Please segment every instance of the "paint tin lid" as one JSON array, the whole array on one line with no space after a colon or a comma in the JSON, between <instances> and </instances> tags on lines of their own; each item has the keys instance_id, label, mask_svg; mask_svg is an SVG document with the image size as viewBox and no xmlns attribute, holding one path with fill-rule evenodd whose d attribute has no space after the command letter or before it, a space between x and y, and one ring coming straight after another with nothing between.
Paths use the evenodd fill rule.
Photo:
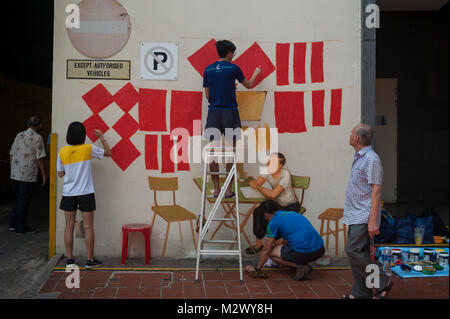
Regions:
<instances>
[{"instance_id":1,"label":"paint tin lid","mask_svg":"<svg viewBox=\"0 0 450 319\"><path fill-rule=\"evenodd\" d=\"M413 268L415 271L420 272L422 271L422 266L418 265L415 265Z\"/></svg>"},{"instance_id":2,"label":"paint tin lid","mask_svg":"<svg viewBox=\"0 0 450 319\"><path fill-rule=\"evenodd\" d=\"M420 250L416 248L411 248L409 251L412 253L420 253Z\"/></svg>"},{"instance_id":3,"label":"paint tin lid","mask_svg":"<svg viewBox=\"0 0 450 319\"><path fill-rule=\"evenodd\" d=\"M395 254L401 254L402 252L402 250L400 249L392 249L392 253Z\"/></svg>"},{"instance_id":4,"label":"paint tin lid","mask_svg":"<svg viewBox=\"0 0 450 319\"><path fill-rule=\"evenodd\" d=\"M424 253L433 253L433 249L424 249Z\"/></svg>"}]
</instances>

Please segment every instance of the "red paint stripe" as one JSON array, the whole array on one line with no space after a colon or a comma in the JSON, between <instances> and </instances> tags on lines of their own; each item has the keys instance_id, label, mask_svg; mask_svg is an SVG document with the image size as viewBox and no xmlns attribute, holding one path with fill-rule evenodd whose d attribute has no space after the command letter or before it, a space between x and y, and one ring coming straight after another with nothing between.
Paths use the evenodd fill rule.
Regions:
<instances>
[{"instance_id":1,"label":"red paint stripe","mask_svg":"<svg viewBox=\"0 0 450 319\"><path fill-rule=\"evenodd\" d=\"M276 46L276 67L277 85L288 85L289 83L289 57L290 43L277 43Z\"/></svg>"},{"instance_id":2,"label":"red paint stripe","mask_svg":"<svg viewBox=\"0 0 450 319\"><path fill-rule=\"evenodd\" d=\"M331 101L330 118L329 125L340 125L341 120L342 104L342 89L333 89L335 90L331 90Z\"/></svg>"},{"instance_id":3,"label":"red paint stripe","mask_svg":"<svg viewBox=\"0 0 450 319\"><path fill-rule=\"evenodd\" d=\"M167 130L166 123L166 99L167 91L165 90L145 89L139 88L139 123L141 131L146 131L159 132Z\"/></svg>"},{"instance_id":4,"label":"red paint stripe","mask_svg":"<svg viewBox=\"0 0 450 319\"><path fill-rule=\"evenodd\" d=\"M305 74L306 52L306 43L294 43L293 65L294 77L293 82L299 84L307 83L306 82Z\"/></svg>"},{"instance_id":5,"label":"red paint stripe","mask_svg":"<svg viewBox=\"0 0 450 319\"><path fill-rule=\"evenodd\" d=\"M170 135L161 135L161 173L174 173L175 169L174 167L174 163L171 158L170 155L171 150L174 145L174 141L170 139Z\"/></svg>"},{"instance_id":6,"label":"red paint stripe","mask_svg":"<svg viewBox=\"0 0 450 319\"><path fill-rule=\"evenodd\" d=\"M146 135L145 138L145 166L147 170L157 170L159 169L158 162L158 154L157 150L158 144L158 135Z\"/></svg>"},{"instance_id":7,"label":"red paint stripe","mask_svg":"<svg viewBox=\"0 0 450 319\"><path fill-rule=\"evenodd\" d=\"M324 42L313 42L312 44L311 55L311 79L312 83L319 83L324 82L323 67L323 54Z\"/></svg>"},{"instance_id":8,"label":"red paint stripe","mask_svg":"<svg viewBox=\"0 0 450 319\"><path fill-rule=\"evenodd\" d=\"M189 160L189 140L187 136L183 138L182 136L178 136L177 139L178 158L177 159L181 161L177 163L177 170L180 171L190 171ZM186 153L182 154L183 148Z\"/></svg>"},{"instance_id":9,"label":"red paint stripe","mask_svg":"<svg viewBox=\"0 0 450 319\"><path fill-rule=\"evenodd\" d=\"M275 104L275 116L276 124L279 133L299 133L307 131L305 123L304 106L304 92L274 92Z\"/></svg>"},{"instance_id":10,"label":"red paint stripe","mask_svg":"<svg viewBox=\"0 0 450 319\"><path fill-rule=\"evenodd\" d=\"M312 91L312 98L313 118L312 125L313 127L320 126L324 126L324 99L325 91L323 90L319 90L317 91Z\"/></svg>"}]
</instances>

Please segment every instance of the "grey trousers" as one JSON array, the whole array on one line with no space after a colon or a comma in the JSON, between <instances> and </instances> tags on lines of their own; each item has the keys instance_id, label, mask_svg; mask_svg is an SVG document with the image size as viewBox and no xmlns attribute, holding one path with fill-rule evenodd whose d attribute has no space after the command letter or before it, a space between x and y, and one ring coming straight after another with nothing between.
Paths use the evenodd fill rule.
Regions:
<instances>
[{"instance_id":1,"label":"grey trousers","mask_svg":"<svg viewBox=\"0 0 450 319\"><path fill-rule=\"evenodd\" d=\"M370 237L368 231L368 224L356 224L354 225L350 225L348 229L348 240L346 248L346 253L349 259L351 265L354 282L352 289L352 295L357 298L372 298L372 288L367 288L366 283L366 276L369 274L365 272L368 264L373 264L373 263L370 257ZM377 289L378 292L385 288L389 281L389 276L386 275L380 267L380 288Z\"/></svg>"}]
</instances>

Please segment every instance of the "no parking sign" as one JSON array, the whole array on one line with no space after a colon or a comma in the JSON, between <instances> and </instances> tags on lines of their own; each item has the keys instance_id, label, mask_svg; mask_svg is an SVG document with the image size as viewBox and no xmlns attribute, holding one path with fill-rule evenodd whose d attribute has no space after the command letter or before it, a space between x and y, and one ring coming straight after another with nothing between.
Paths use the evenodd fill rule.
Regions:
<instances>
[{"instance_id":1,"label":"no parking sign","mask_svg":"<svg viewBox=\"0 0 450 319\"><path fill-rule=\"evenodd\" d=\"M140 78L146 80L177 80L178 70L178 44L174 42L147 42L141 43L140 54Z\"/></svg>"}]
</instances>

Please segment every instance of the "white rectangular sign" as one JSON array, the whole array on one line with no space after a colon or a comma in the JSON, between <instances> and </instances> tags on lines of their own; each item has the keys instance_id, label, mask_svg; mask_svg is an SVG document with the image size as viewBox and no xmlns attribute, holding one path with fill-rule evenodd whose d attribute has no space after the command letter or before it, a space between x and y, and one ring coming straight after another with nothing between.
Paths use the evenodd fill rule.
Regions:
<instances>
[{"instance_id":1,"label":"white rectangular sign","mask_svg":"<svg viewBox=\"0 0 450 319\"><path fill-rule=\"evenodd\" d=\"M142 42L140 49L140 77L144 80L177 80L178 74L178 43L174 42Z\"/></svg>"}]
</instances>

